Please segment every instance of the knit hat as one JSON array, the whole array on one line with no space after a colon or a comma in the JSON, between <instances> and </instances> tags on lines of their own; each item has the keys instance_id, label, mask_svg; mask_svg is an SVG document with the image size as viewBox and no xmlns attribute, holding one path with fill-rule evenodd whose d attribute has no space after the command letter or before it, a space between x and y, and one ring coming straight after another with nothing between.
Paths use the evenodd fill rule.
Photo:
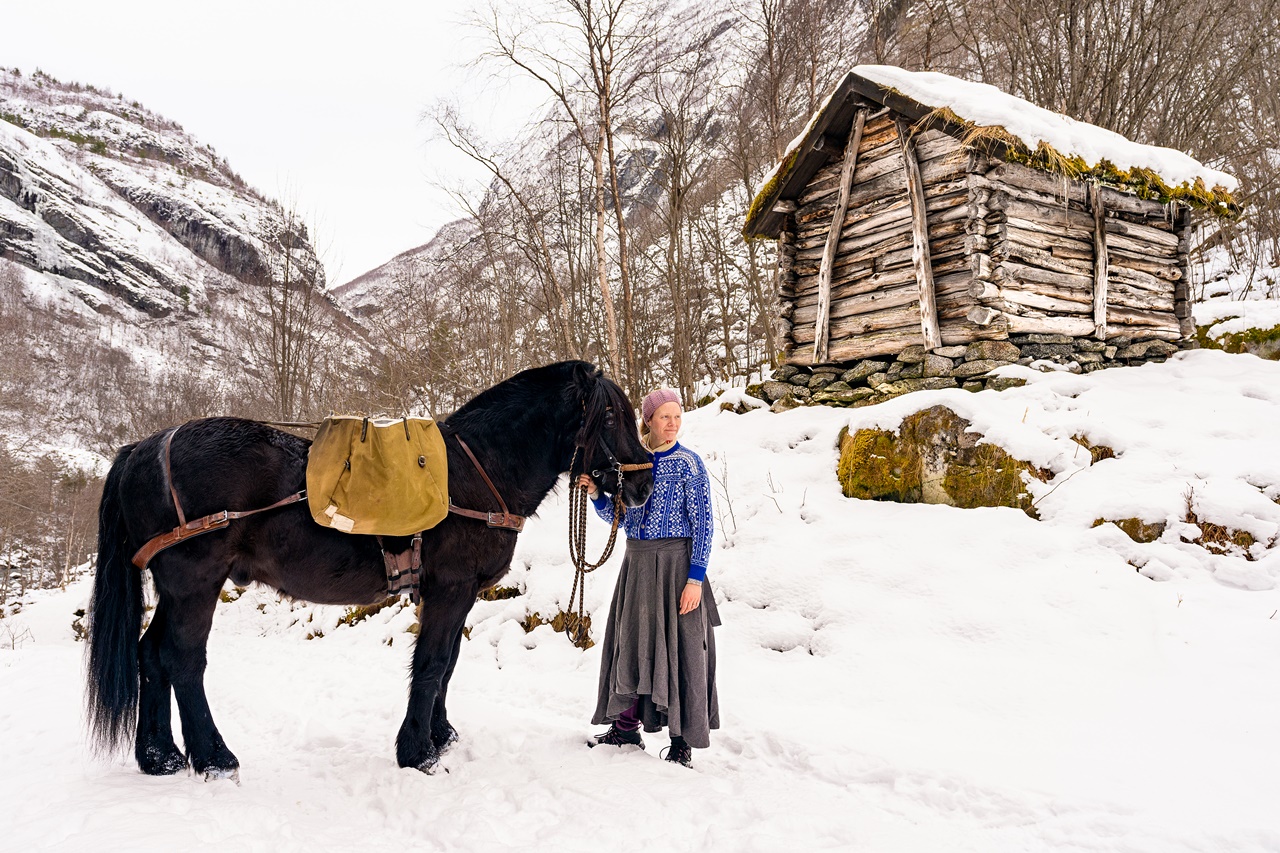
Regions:
<instances>
[{"instance_id":1,"label":"knit hat","mask_svg":"<svg viewBox=\"0 0 1280 853\"><path fill-rule=\"evenodd\" d=\"M667 403L680 403L680 398L677 392L668 388L662 388L651 392L643 398L641 409L642 421L648 423L658 408Z\"/></svg>"}]
</instances>

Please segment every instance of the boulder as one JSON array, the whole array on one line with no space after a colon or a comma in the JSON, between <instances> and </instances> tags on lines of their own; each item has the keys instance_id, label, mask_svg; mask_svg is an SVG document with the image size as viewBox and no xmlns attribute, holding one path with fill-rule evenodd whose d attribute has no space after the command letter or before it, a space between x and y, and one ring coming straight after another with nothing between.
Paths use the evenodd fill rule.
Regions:
<instances>
[{"instance_id":1,"label":"boulder","mask_svg":"<svg viewBox=\"0 0 1280 853\"><path fill-rule=\"evenodd\" d=\"M912 345L901 351L897 356L897 360L905 364L913 364L923 362L925 358L926 352L924 345Z\"/></svg>"},{"instance_id":2,"label":"boulder","mask_svg":"<svg viewBox=\"0 0 1280 853\"><path fill-rule=\"evenodd\" d=\"M1011 362L1006 361L986 359L967 361L957 366L951 371L951 375L958 378L967 378L984 374L998 367L1005 366Z\"/></svg>"},{"instance_id":3,"label":"boulder","mask_svg":"<svg viewBox=\"0 0 1280 853\"><path fill-rule=\"evenodd\" d=\"M967 345L965 356L965 361L988 360L1011 362L1018 360L1023 355L1018 347L1007 341L978 341Z\"/></svg>"},{"instance_id":4,"label":"boulder","mask_svg":"<svg viewBox=\"0 0 1280 853\"><path fill-rule=\"evenodd\" d=\"M1021 348L1022 356L1034 359L1069 359L1074 357L1076 350L1069 344L1051 344L1029 343Z\"/></svg>"},{"instance_id":5,"label":"boulder","mask_svg":"<svg viewBox=\"0 0 1280 853\"><path fill-rule=\"evenodd\" d=\"M923 390L939 390L958 387L958 381L951 377L932 377L930 378L906 378L880 386L877 390L883 394L898 395Z\"/></svg>"},{"instance_id":6,"label":"boulder","mask_svg":"<svg viewBox=\"0 0 1280 853\"><path fill-rule=\"evenodd\" d=\"M846 385L842 390L830 390L834 385L825 390L817 393L812 398L814 403L845 405L863 401L875 396L876 392L867 387L851 388Z\"/></svg>"},{"instance_id":7,"label":"boulder","mask_svg":"<svg viewBox=\"0 0 1280 853\"><path fill-rule=\"evenodd\" d=\"M794 387L785 382L775 381L767 381L761 384L761 389L764 399L769 402L775 402L789 394Z\"/></svg>"},{"instance_id":8,"label":"boulder","mask_svg":"<svg viewBox=\"0 0 1280 853\"><path fill-rule=\"evenodd\" d=\"M946 357L932 353L925 355L923 363L923 377L937 377L950 375L954 364L951 358Z\"/></svg>"},{"instance_id":9,"label":"boulder","mask_svg":"<svg viewBox=\"0 0 1280 853\"><path fill-rule=\"evenodd\" d=\"M1136 359L1165 358L1177 352L1178 348L1173 344L1159 340L1138 342L1119 348L1115 357L1123 360Z\"/></svg>"},{"instance_id":10,"label":"boulder","mask_svg":"<svg viewBox=\"0 0 1280 853\"><path fill-rule=\"evenodd\" d=\"M772 378L775 380L786 382L798 373L803 372L800 368L794 365L784 364L773 371Z\"/></svg>"},{"instance_id":11,"label":"boulder","mask_svg":"<svg viewBox=\"0 0 1280 853\"><path fill-rule=\"evenodd\" d=\"M1001 506L1017 507L1035 515L1026 487L1026 477L1047 481L1049 475L991 443L980 443L981 436L969 430L970 422L944 406L935 406L905 417L897 431L866 429L841 433L837 473L844 495L853 498L948 504L956 507Z\"/></svg>"},{"instance_id":12,"label":"boulder","mask_svg":"<svg viewBox=\"0 0 1280 853\"><path fill-rule=\"evenodd\" d=\"M788 394L773 403L771 407L771 411L777 413L784 412L804 405L805 404L792 395Z\"/></svg>"},{"instance_id":13,"label":"boulder","mask_svg":"<svg viewBox=\"0 0 1280 853\"><path fill-rule=\"evenodd\" d=\"M854 365L854 367L841 374L840 379L851 384L864 379L876 373L884 371L888 368L888 362L875 360L863 360Z\"/></svg>"}]
</instances>

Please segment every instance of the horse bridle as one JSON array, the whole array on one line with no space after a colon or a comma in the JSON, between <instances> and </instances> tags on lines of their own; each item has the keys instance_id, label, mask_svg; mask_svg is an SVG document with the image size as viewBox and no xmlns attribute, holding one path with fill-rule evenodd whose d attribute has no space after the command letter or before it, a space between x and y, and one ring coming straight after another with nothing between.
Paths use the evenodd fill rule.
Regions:
<instances>
[{"instance_id":1,"label":"horse bridle","mask_svg":"<svg viewBox=\"0 0 1280 853\"><path fill-rule=\"evenodd\" d=\"M625 472L652 469L654 462L638 463L621 463L606 442L601 431L595 436L610 463L609 468L592 470L589 475L597 480L605 473L614 472L617 478L616 489L613 498L614 515L608 541L600 558L592 564L585 556L587 488L573 480L570 484L569 519L569 545L571 560L575 568L575 574L564 626L564 633L575 646L583 647L588 638L585 613L585 576L607 562L613 552L620 522L625 512L622 499ZM587 439L581 435L586 423L582 425L569 470L572 478L579 451L583 454L583 463L585 469ZM612 407L607 405L604 426L617 426ZM573 613L575 597L578 603L577 614Z\"/></svg>"},{"instance_id":2,"label":"horse bridle","mask_svg":"<svg viewBox=\"0 0 1280 853\"><path fill-rule=\"evenodd\" d=\"M610 465L606 468L590 470L590 476L595 479L600 479L606 473L614 473L617 478L616 492L620 494L623 487L624 473L650 469L654 466L652 462L640 463L621 463L605 440L602 430L594 436ZM584 422L579 431L578 441L575 446L575 462L578 452L582 453L584 467L586 463L586 446L588 442L581 434L585 426L585 414ZM616 426L616 418L612 405L606 405L606 413L604 419L604 427L609 428ZM570 463L570 477L575 463Z\"/></svg>"}]
</instances>

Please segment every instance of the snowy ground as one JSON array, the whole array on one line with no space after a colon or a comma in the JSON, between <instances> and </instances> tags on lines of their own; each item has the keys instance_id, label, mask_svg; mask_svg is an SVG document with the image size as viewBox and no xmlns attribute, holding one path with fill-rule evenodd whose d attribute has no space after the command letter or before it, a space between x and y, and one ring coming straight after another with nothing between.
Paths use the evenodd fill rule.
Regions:
<instances>
[{"instance_id":1,"label":"snowy ground","mask_svg":"<svg viewBox=\"0 0 1280 853\"><path fill-rule=\"evenodd\" d=\"M354 627L337 625L343 609L292 606L256 589L220 608L209 650L208 691L221 731L242 762L241 784L140 776L131 760L96 761L84 749L80 707L82 645L72 640L72 612L87 599L87 584L42 596L0 625L1 850L470 850L521 849L971 851L1280 851L1280 684L1275 675L1280 653L1280 364L1216 352L1191 352L1166 363L1090 374L1030 374L1029 386L1000 393L926 392L869 409L733 414L709 408L687 416L684 441L702 453L715 478L720 526L710 572L725 624L719 631L722 728L688 770L656 759L665 738L648 736L648 752L586 750L599 650L580 652L545 625L526 635L517 621L564 606L570 586L564 494L552 496L524 535L508 582L524 594L476 606L450 695L451 715L463 738L433 777L395 767L393 740L404 710L410 613L389 609ZM1055 474L1051 483L1035 486L1042 522L1010 509L967 510L846 500L834 479L837 431L844 424L892 426L907 411L948 402L996 441ZM1187 540L1198 532L1183 521L1189 491L1199 519L1252 533L1255 545L1218 556ZM1094 518L1130 516L1168 524L1162 539L1142 546ZM617 563L591 575L587 602L601 626ZM1090 465L1073 434L1114 447L1118 457Z\"/></svg>"}]
</instances>

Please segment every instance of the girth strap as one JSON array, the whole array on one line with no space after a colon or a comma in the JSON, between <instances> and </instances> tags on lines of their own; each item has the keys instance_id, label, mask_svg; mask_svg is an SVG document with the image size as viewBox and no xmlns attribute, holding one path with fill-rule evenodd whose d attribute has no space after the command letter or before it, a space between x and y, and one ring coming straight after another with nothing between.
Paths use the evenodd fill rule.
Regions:
<instances>
[{"instance_id":1,"label":"girth strap","mask_svg":"<svg viewBox=\"0 0 1280 853\"><path fill-rule=\"evenodd\" d=\"M518 533L522 531L526 518L510 513L505 502L480 462L460 435L453 433L454 437L472 463L497 501L501 509L501 514L465 509L455 506L450 499L449 512L466 517L485 521L489 527L510 530Z\"/></svg>"}]
</instances>

